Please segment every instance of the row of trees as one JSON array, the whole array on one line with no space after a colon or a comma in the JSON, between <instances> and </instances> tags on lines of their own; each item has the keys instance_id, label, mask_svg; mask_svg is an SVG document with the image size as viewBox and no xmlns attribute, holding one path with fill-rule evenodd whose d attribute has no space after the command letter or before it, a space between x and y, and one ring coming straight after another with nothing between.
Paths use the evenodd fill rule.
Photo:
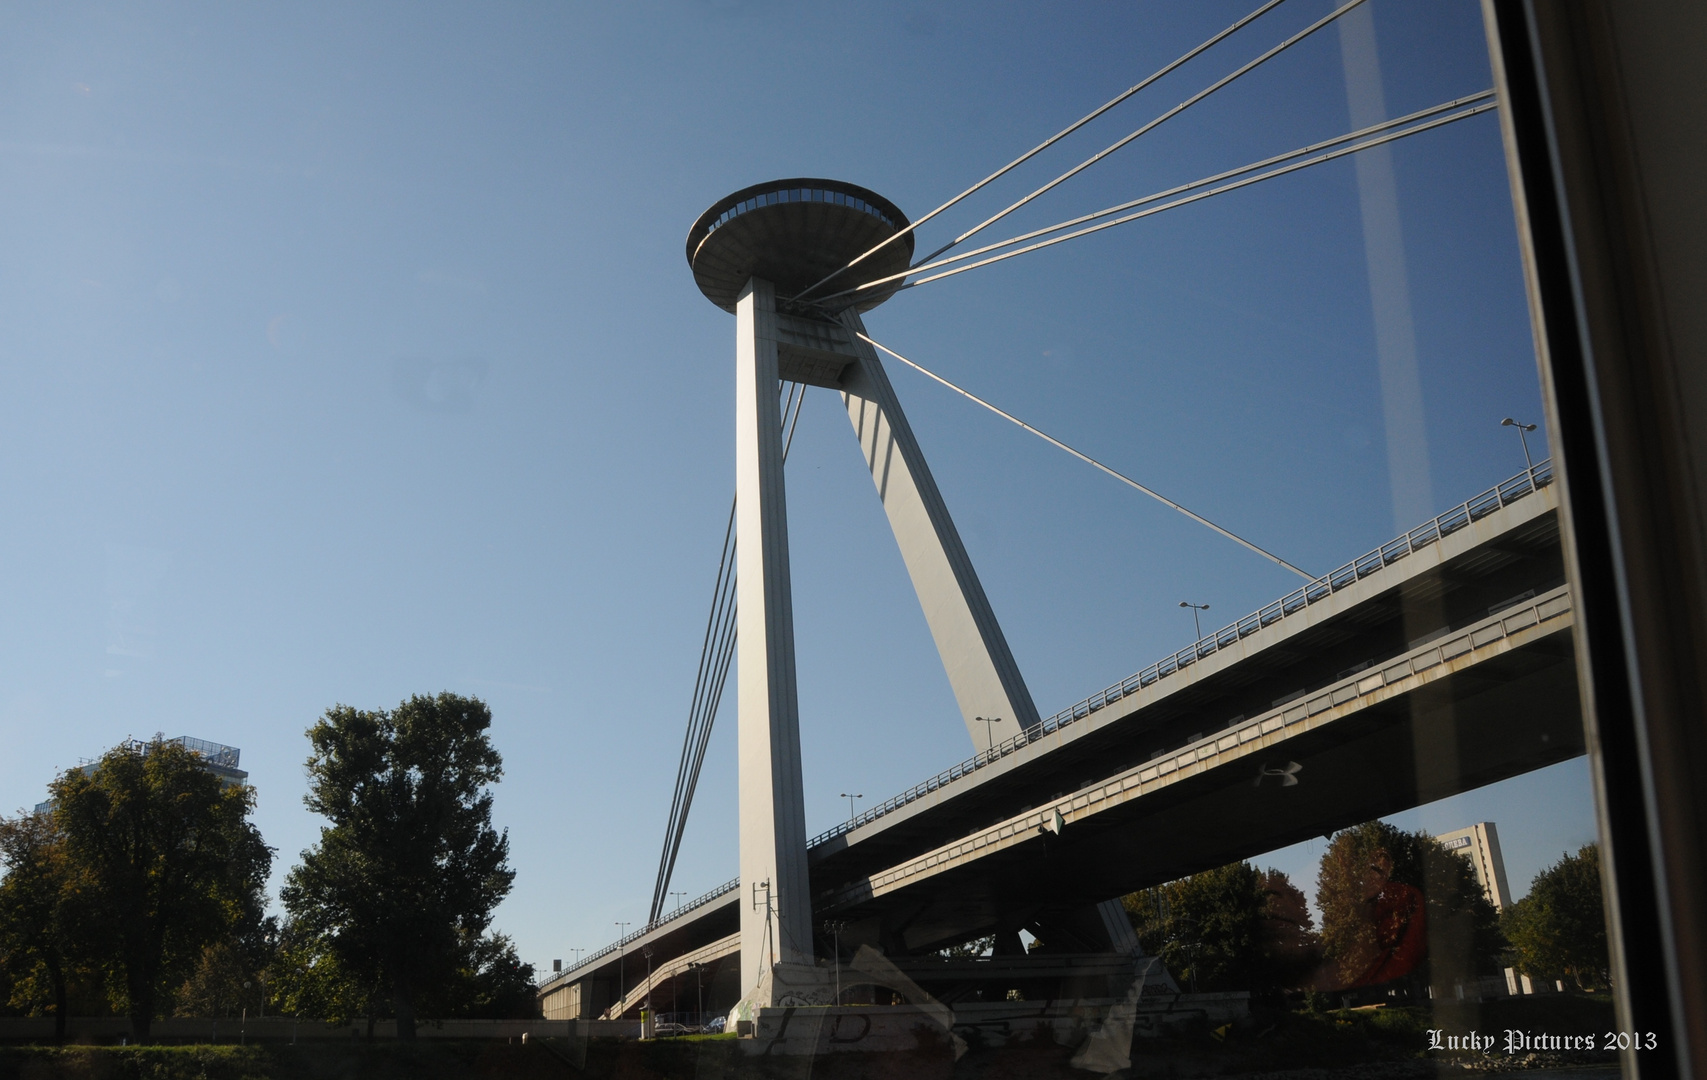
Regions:
<instances>
[{"instance_id":1,"label":"row of trees","mask_svg":"<svg viewBox=\"0 0 1707 1080\"><path fill-rule=\"evenodd\" d=\"M530 1016L535 1008L532 966L521 964L509 939L488 931L493 911L512 886L507 836L491 827L491 786L501 778L501 759L487 736L491 713L480 700L445 694L413 697L388 712L334 707L310 731L308 807L326 819L318 842L286 876L283 920L266 914L265 886L273 855L250 820L255 795L248 787L223 785L191 751L174 742L126 743L52 783L49 808L0 821L0 993L14 1010L54 1016L61 1036L67 1015L120 1011L143 1040L157 1015L227 1015L246 1008L336 1021L395 1016L400 1037L413 1038L417 1016Z\"/></svg>"},{"instance_id":2,"label":"row of trees","mask_svg":"<svg viewBox=\"0 0 1707 1080\"><path fill-rule=\"evenodd\" d=\"M1600 890L1598 853L1592 844L1537 875L1527 897L1498 914L1477 881L1471 863L1424 833L1403 831L1378 820L1334 834L1319 864L1315 893L1323 924L1317 929L1304 895L1281 871L1237 863L1129 895L1123 901L1146 950L1198 991L1245 990L1271 995L1290 989L1337 991L1377 985L1402 985L1413 990L1496 973L1505 966L1542 979L1569 979L1583 989L1607 985L1606 933Z\"/></svg>"}]
</instances>

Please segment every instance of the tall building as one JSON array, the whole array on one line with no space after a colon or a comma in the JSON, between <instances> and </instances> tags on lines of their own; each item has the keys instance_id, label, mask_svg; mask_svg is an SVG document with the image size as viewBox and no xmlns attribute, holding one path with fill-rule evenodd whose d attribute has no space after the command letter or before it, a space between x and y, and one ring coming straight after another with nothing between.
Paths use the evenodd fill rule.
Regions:
<instances>
[{"instance_id":1,"label":"tall building","mask_svg":"<svg viewBox=\"0 0 1707 1080\"><path fill-rule=\"evenodd\" d=\"M180 745L199 756L205 769L219 778L225 786L246 785L249 773L239 768L241 750L238 748L188 736L179 736L163 742ZM86 760L78 766L86 775L92 773L96 766L95 762ZM39 813L52 809L52 799L35 805L35 811ZM144 749L148 744L133 739L130 744Z\"/></svg>"},{"instance_id":2,"label":"tall building","mask_svg":"<svg viewBox=\"0 0 1707 1080\"><path fill-rule=\"evenodd\" d=\"M1446 849L1459 852L1472 863L1478 882L1497 911L1501 911L1512 901L1495 824L1491 822L1483 822L1435 837Z\"/></svg>"},{"instance_id":3,"label":"tall building","mask_svg":"<svg viewBox=\"0 0 1707 1080\"><path fill-rule=\"evenodd\" d=\"M249 774L238 767L241 753L239 748L187 736L181 736L164 741L177 744L199 755L206 770L221 778L226 785L245 785Z\"/></svg>"}]
</instances>

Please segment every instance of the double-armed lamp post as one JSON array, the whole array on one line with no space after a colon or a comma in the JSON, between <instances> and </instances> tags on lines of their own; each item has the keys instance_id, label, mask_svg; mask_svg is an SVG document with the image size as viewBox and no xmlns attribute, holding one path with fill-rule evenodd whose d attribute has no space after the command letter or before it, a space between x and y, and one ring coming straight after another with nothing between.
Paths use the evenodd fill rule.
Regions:
<instances>
[{"instance_id":1,"label":"double-armed lamp post","mask_svg":"<svg viewBox=\"0 0 1707 1080\"><path fill-rule=\"evenodd\" d=\"M1527 446L1527 433L1537 431L1537 425L1533 423L1526 424L1518 421L1511 417L1507 417L1501 420L1501 426L1512 427L1516 428L1521 441L1528 471L1533 477L1534 469L1534 464Z\"/></svg>"},{"instance_id":2,"label":"double-armed lamp post","mask_svg":"<svg viewBox=\"0 0 1707 1080\"><path fill-rule=\"evenodd\" d=\"M1194 620L1194 627L1198 640L1202 639L1200 620L1199 612L1210 610L1210 604L1197 604L1186 601L1182 601L1178 604L1181 608L1191 608Z\"/></svg>"}]
</instances>

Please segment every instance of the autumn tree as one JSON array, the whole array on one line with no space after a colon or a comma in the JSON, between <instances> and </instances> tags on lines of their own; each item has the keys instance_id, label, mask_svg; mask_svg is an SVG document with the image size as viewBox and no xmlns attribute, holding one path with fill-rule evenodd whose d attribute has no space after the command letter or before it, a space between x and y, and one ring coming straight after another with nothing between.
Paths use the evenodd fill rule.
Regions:
<instances>
[{"instance_id":1,"label":"autumn tree","mask_svg":"<svg viewBox=\"0 0 1707 1080\"><path fill-rule=\"evenodd\" d=\"M267 1014L268 986L276 961L279 933L276 917L251 918L246 914L232 934L205 947L198 964L174 996L176 1015L191 1017L239 1016L245 1012L263 1016Z\"/></svg>"},{"instance_id":2,"label":"autumn tree","mask_svg":"<svg viewBox=\"0 0 1707 1080\"><path fill-rule=\"evenodd\" d=\"M0 821L0 857L6 864L5 876L0 881L0 960L10 983L11 1004L31 1010L50 1009L55 1020L55 1040L64 1040L69 1001L68 985L76 954L68 904L68 879L63 839L49 812L35 812Z\"/></svg>"},{"instance_id":3,"label":"autumn tree","mask_svg":"<svg viewBox=\"0 0 1707 1080\"><path fill-rule=\"evenodd\" d=\"M1334 833L1318 867L1317 900L1323 919L1322 940L1328 968L1326 983L1344 988L1390 982L1400 978L1442 984L1496 971L1505 944L1494 908L1476 879L1471 863L1422 832L1405 832L1381 820Z\"/></svg>"},{"instance_id":4,"label":"autumn tree","mask_svg":"<svg viewBox=\"0 0 1707 1080\"><path fill-rule=\"evenodd\" d=\"M1500 924L1511 944L1512 965L1523 974L1551 980L1569 978L1582 990L1606 986L1610 983L1606 925L1601 888L1598 846L1590 843L1536 875L1527 896L1503 911Z\"/></svg>"},{"instance_id":5,"label":"autumn tree","mask_svg":"<svg viewBox=\"0 0 1707 1080\"><path fill-rule=\"evenodd\" d=\"M249 818L253 805L252 788L226 785L204 768L197 754L181 745L158 737L150 743L128 742L106 753L92 769L69 771L51 785L54 823L62 834L70 901L67 910L89 955L97 958L113 999L130 1018L135 1039L146 1042L154 1018L198 964L208 946L231 937L249 916L265 907L264 887L272 856Z\"/></svg>"},{"instance_id":6,"label":"autumn tree","mask_svg":"<svg viewBox=\"0 0 1707 1080\"><path fill-rule=\"evenodd\" d=\"M1307 903L1285 874L1277 870L1262 871L1242 861L1129 895L1122 899L1146 952L1158 956L1173 974L1201 991L1242 990L1266 994L1301 984L1314 965L1316 943Z\"/></svg>"},{"instance_id":7,"label":"autumn tree","mask_svg":"<svg viewBox=\"0 0 1707 1080\"><path fill-rule=\"evenodd\" d=\"M455 984L515 876L507 864L508 838L491 828L491 786L501 778L501 758L486 734L492 719L485 703L443 692L436 697L414 696L389 712L334 706L308 733L311 742L309 808L328 819L318 843L291 872L282 895L295 935L323 950L346 987L385 988L400 1038L412 1040L422 1008L442 1008L447 988Z\"/></svg>"},{"instance_id":8,"label":"autumn tree","mask_svg":"<svg viewBox=\"0 0 1707 1080\"><path fill-rule=\"evenodd\" d=\"M1263 905L1262 910L1262 949L1270 986L1283 989L1295 989L1307 985L1321 961L1321 939L1315 928L1307 899L1284 872L1271 868L1262 872Z\"/></svg>"}]
</instances>

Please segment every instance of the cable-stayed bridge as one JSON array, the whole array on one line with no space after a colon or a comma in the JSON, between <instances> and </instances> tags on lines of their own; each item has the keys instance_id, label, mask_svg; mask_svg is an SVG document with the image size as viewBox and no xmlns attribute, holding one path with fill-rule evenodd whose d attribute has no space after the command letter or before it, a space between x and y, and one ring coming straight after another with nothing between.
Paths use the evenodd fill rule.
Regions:
<instances>
[{"instance_id":1,"label":"cable-stayed bridge","mask_svg":"<svg viewBox=\"0 0 1707 1080\"><path fill-rule=\"evenodd\" d=\"M685 257L705 298L735 316L735 496L717 575L647 924L554 977L540 989L548 1017L625 1016L641 1006L720 1013L749 1024L767 1007L843 1004L842 964L854 952L864 981L903 995L1115 997L1171 977L1147 965L1118 896L1553 763L1582 752L1567 594L1551 473L1546 461L1322 577L1310 572L936 374L871 337L861 317L898 293L1488 114L1497 104L1483 90L979 247L965 246L977 236L1361 6L1348 0L916 260L916 230L1282 6L1269 1L917 220L871 189L825 177L776 180L735 191L709 207L689 230ZM1296 591L1049 718L1039 714L879 355L885 353L1305 581ZM838 393L924 613L970 740L986 750L814 839L805 835L784 458L807 386ZM736 708L740 877L669 913L664 908L708 741L732 664L739 667ZM995 942L989 959L944 961L938 951L984 936ZM1028 952L1022 931L1044 942Z\"/></svg>"},{"instance_id":2,"label":"cable-stayed bridge","mask_svg":"<svg viewBox=\"0 0 1707 1080\"><path fill-rule=\"evenodd\" d=\"M1047 945L1074 958L1109 950L1108 938L1081 916L1101 901L1564 760L1583 752L1572 643L1573 610L1565 585L1551 466L1546 461L997 745L809 841L813 923L844 924L823 951L872 944L929 987L932 951L982 935L1052 929ZM574 965L541 986L542 1005L554 1016L630 1013L646 1001L726 1008L738 997L739 907L748 900L737 878ZM1066 979L1071 966L1004 969L998 954L990 979Z\"/></svg>"}]
</instances>

